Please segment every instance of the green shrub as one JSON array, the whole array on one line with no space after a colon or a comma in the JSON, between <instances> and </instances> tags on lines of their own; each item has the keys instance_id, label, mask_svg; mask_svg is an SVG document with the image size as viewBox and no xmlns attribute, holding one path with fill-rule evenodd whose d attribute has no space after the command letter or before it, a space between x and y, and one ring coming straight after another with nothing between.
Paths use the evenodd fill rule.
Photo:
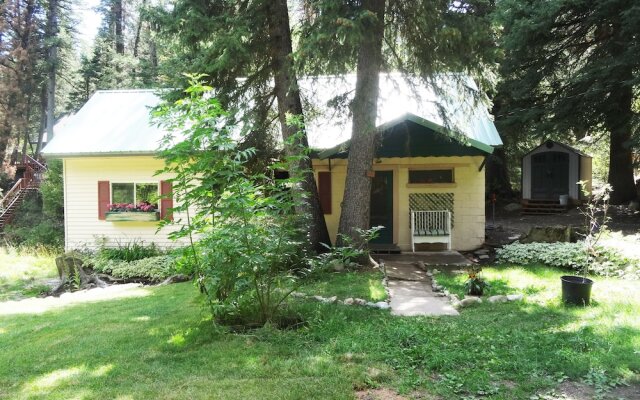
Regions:
<instances>
[{"instance_id":1,"label":"green shrub","mask_svg":"<svg viewBox=\"0 0 640 400\"><path fill-rule=\"evenodd\" d=\"M134 242L118 243L118 247L112 248L102 247L99 249L97 257L108 260L116 260L129 262L162 255L162 251L153 243L149 245L146 245L142 242L132 241Z\"/></svg>"},{"instance_id":2,"label":"green shrub","mask_svg":"<svg viewBox=\"0 0 640 400\"><path fill-rule=\"evenodd\" d=\"M597 247L598 258L589 257L585 251L585 246L583 242L569 243L560 242L550 243L524 243L515 242L496 250L497 262L525 265L542 263L549 266L574 269L580 271L586 267L593 273L601 275L611 275L633 277L638 276L638 260L631 260L623 256L613 249L601 246Z\"/></svg>"},{"instance_id":3,"label":"green shrub","mask_svg":"<svg viewBox=\"0 0 640 400\"><path fill-rule=\"evenodd\" d=\"M185 253L191 260L198 288L205 296L214 317L219 321L251 325L277 321L282 317L285 301L293 289L298 274L306 267L304 227L305 222L296 211L304 195L299 190L299 181L294 177L283 180L272 179L272 174L250 174L246 167L249 160L256 154L255 149L241 149L233 134L234 128L226 126L227 115L217 100L207 95L212 89L201 84L193 76L189 78L192 84L186 91L186 97L174 103L161 106L154 112L159 124L169 132L175 132L177 137L167 136L160 156L165 162L164 172L176 176L172 181L176 202L173 211L185 213L180 228L170 235L171 239L186 238L193 244ZM292 170L300 161L294 157L287 157L286 161L270 167L274 170Z\"/></svg>"},{"instance_id":4,"label":"green shrub","mask_svg":"<svg viewBox=\"0 0 640 400\"><path fill-rule=\"evenodd\" d=\"M28 195L25 200L18 209L12 223L6 226L4 230L4 236L7 242L13 245L23 247L37 247L42 246L61 249L64 245L64 226L61 219L47 215L43 212L43 207L42 198L36 191Z\"/></svg>"},{"instance_id":5,"label":"green shrub","mask_svg":"<svg viewBox=\"0 0 640 400\"><path fill-rule=\"evenodd\" d=\"M162 256L157 256L136 260L130 262L122 260L96 258L92 260L93 268L96 272L108 274L116 278L128 280L141 280L153 282L158 282L176 274L175 258L167 254Z\"/></svg>"}]
</instances>

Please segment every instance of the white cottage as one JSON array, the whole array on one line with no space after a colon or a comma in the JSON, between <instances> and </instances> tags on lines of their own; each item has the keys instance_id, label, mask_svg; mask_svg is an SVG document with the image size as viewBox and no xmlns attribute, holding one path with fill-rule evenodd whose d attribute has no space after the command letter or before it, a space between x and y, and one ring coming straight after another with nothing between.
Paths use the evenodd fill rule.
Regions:
<instances>
[{"instance_id":1,"label":"white cottage","mask_svg":"<svg viewBox=\"0 0 640 400\"><path fill-rule=\"evenodd\" d=\"M441 241L456 250L477 248L483 243L485 223L485 188L483 167L487 156L502 142L486 109L473 100L474 84L469 81L458 82L445 75L439 82L444 95L417 81L408 81L399 75L385 73L381 76L378 121L380 146L370 175L374 190L370 206L372 223L386 225L380 240L385 244L401 250L410 250L414 241ZM158 219L170 217L167 212L173 200L158 198L171 192L170 176L155 174L164 164L155 157L161 138L167 133L150 122L149 109L161 101L152 90L97 91L86 104L60 128L43 152L46 158L62 158L64 170L65 248L94 247L100 243L109 245L136 240L165 247L176 245L168 237L168 230L157 231ZM313 164L328 227L333 240L336 236L345 184L351 123L348 107L355 85L355 75L336 77L319 77L300 80L310 145L318 151ZM411 213L436 211L449 216L450 229L412 229ZM157 212L136 214L110 213L114 203L136 205L144 202L157 206Z\"/></svg>"}]
</instances>

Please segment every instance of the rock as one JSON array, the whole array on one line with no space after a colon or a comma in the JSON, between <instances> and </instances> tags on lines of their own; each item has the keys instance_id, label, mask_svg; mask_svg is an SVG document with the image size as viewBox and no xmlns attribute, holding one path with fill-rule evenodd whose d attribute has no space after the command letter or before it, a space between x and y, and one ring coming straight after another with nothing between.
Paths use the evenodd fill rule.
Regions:
<instances>
[{"instance_id":1,"label":"rock","mask_svg":"<svg viewBox=\"0 0 640 400\"><path fill-rule=\"evenodd\" d=\"M353 305L354 303L354 299L352 298L348 298L346 299L345 299L343 303L345 304L343 305Z\"/></svg>"},{"instance_id":2,"label":"rock","mask_svg":"<svg viewBox=\"0 0 640 400\"><path fill-rule=\"evenodd\" d=\"M451 304L454 309L458 309L462 308L462 305L460 301L452 301Z\"/></svg>"},{"instance_id":3,"label":"rock","mask_svg":"<svg viewBox=\"0 0 640 400\"><path fill-rule=\"evenodd\" d=\"M376 303L370 302L366 302L365 306L366 305L368 307L377 308Z\"/></svg>"},{"instance_id":4,"label":"rock","mask_svg":"<svg viewBox=\"0 0 640 400\"><path fill-rule=\"evenodd\" d=\"M510 212L516 211L521 209L522 207L522 205L518 203L510 203L503 207L503 208L505 211Z\"/></svg>"},{"instance_id":5,"label":"rock","mask_svg":"<svg viewBox=\"0 0 640 400\"><path fill-rule=\"evenodd\" d=\"M446 290L443 290L444 297L445 296L449 296L450 294L450 292L449 291L445 289Z\"/></svg>"},{"instance_id":6,"label":"rock","mask_svg":"<svg viewBox=\"0 0 640 400\"><path fill-rule=\"evenodd\" d=\"M479 298L475 297L469 297L464 299L459 302L461 307L467 307L475 304L479 304L483 301Z\"/></svg>"},{"instance_id":7,"label":"rock","mask_svg":"<svg viewBox=\"0 0 640 400\"><path fill-rule=\"evenodd\" d=\"M323 302L326 300L324 297L318 295L314 295L313 298L318 301Z\"/></svg>"},{"instance_id":8,"label":"rock","mask_svg":"<svg viewBox=\"0 0 640 400\"><path fill-rule=\"evenodd\" d=\"M628 210L633 213L640 211L640 202L636 200L631 200L628 206Z\"/></svg>"},{"instance_id":9,"label":"rock","mask_svg":"<svg viewBox=\"0 0 640 400\"><path fill-rule=\"evenodd\" d=\"M479 255L478 258L481 260L486 260L490 258L490 256L486 254L481 254L483 255Z\"/></svg>"},{"instance_id":10,"label":"rock","mask_svg":"<svg viewBox=\"0 0 640 400\"><path fill-rule=\"evenodd\" d=\"M434 297L445 297L447 296L443 293L441 292L437 292L433 294L436 296Z\"/></svg>"},{"instance_id":11,"label":"rock","mask_svg":"<svg viewBox=\"0 0 640 400\"><path fill-rule=\"evenodd\" d=\"M336 272L340 272L344 271L345 267L343 263L339 260L335 259L330 262L330 264L331 268Z\"/></svg>"},{"instance_id":12,"label":"rock","mask_svg":"<svg viewBox=\"0 0 640 400\"><path fill-rule=\"evenodd\" d=\"M507 296L501 295L494 295L496 296L492 296L487 299L489 303L499 303L506 302L508 301Z\"/></svg>"},{"instance_id":13,"label":"rock","mask_svg":"<svg viewBox=\"0 0 640 400\"><path fill-rule=\"evenodd\" d=\"M474 250L474 254L478 255L482 255L490 253L489 252L489 250L485 249L480 249L475 251Z\"/></svg>"},{"instance_id":14,"label":"rock","mask_svg":"<svg viewBox=\"0 0 640 400\"><path fill-rule=\"evenodd\" d=\"M367 301L363 299L357 298L354 299L354 304L359 305L366 305L367 303Z\"/></svg>"},{"instance_id":15,"label":"rock","mask_svg":"<svg viewBox=\"0 0 640 400\"><path fill-rule=\"evenodd\" d=\"M428 277L432 277L433 275L434 274L430 271L427 271L426 274Z\"/></svg>"},{"instance_id":16,"label":"rock","mask_svg":"<svg viewBox=\"0 0 640 400\"><path fill-rule=\"evenodd\" d=\"M375 302L375 306L380 309L385 310L390 308L390 306L387 302L381 301L376 303Z\"/></svg>"},{"instance_id":17,"label":"rock","mask_svg":"<svg viewBox=\"0 0 640 400\"><path fill-rule=\"evenodd\" d=\"M432 271L433 274L437 274L441 272L442 271L438 271L440 270L434 268Z\"/></svg>"},{"instance_id":18,"label":"rock","mask_svg":"<svg viewBox=\"0 0 640 400\"><path fill-rule=\"evenodd\" d=\"M524 296L521 294L509 294L511 295L507 295L506 297L508 301L516 301L523 300Z\"/></svg>"},{"instance_id":19,"label":"rock","mask_svg":"<svg viewBox=\"0 0 640 400\"><path fill-rule=\"evenodd\" d=\"M571 242L571 237L572 229L570 226L556 225L557 226L536 227L532 227L526 236L520 240L523 243L544 242L542 243L563 242Z\"/></svg>"},{"instance_id":20,"label":"rock","mask_svg":"<svg viewBox=\"0 0 640 400\"><path fill-rule=\"evenodd\" d=\"M291 295L292 297L297 298L305 298L307 295L305 293L299 292L292 292Z\"/></svg>"},{"instance_id":21,"label":"rock","mask_svg":"<svg viewBox=\"0 0 640 400\"><path fill-rule=\"evenodd\" d=\"M434 291L439 292L443 290L443 287L439 285L434 285L433 288Z\"/></svg>"},{"instance_id":22,"label":"rock","mask_svg":"<svg viewBox=\"0 0 640 400\"><path fill-rule=\"evenodd\" d=\"M162 286L175 283L190 281L190 277L186 275L182 274L178 274L169 277L159 284Z\"/></svg>"},{"instance_id":23,"label":"rock","mask_svg":"<svg viewBox=\"0 0 640 400\"><path fill-rule=\"evenodd\" d=\"M452 302L459 301L459 297L455 294L451 294L450 293L449 298Z\"/></svg>"},{"instance_id":24,"label":"rock","mask_svg":"<svg viewBox=\"0 0 640 400\"><path fill-rule=\"evenodd\" d=\"M337 296L333 296L331 297L326 299L325 301L328 303L335 303L337 300Z\"/></svg>"},{"instance_id":25,"label":"rock","mask_svg":"<svg viewBox=\"0 0 640 400\"><path fill-rule=\"evenodd\" d=\"M416 263L418 267L419 268L424 271L428 270L427 269L426 265L421 261L417 261L417 263Z\"/></svg>"}]
</instances>

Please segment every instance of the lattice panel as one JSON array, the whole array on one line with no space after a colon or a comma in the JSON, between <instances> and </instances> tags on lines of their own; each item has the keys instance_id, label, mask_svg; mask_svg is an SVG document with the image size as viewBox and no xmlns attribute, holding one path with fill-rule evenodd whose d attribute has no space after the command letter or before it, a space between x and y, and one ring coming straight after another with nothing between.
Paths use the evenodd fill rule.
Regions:
<instances>
[{"instance_id":1,"label":"lattice panel","mask_svg":"<svg viewBox=\"0 0 640 400\"><path fill-rule=\"evenodd\" d=\"M451 225L454 226L454 193L409 193L409 205L411 211L428 211L449 210L451 213Z\"/></svg>"}]
</instances>

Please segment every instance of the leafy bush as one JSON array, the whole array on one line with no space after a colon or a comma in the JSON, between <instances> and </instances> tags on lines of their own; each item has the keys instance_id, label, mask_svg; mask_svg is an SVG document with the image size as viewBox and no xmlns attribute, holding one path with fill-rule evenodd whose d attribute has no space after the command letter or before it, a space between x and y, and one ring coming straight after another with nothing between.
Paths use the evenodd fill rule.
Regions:
<instances>
[{"instance_id":1,"label":"leafy bush","mask_svg":"<svg viewBox=\"0 0 640 400\"><path fill-rule=\"evenodd\" d=\"M154 114L166 131L177 133L164 139L166 148L160 152L166 166L161 172L171 174L176 202L174 213L186 216L173 222L180 223L180 229L169 236L175 239L187 237L192 245L184 254L191 259L199 289L204 294L213 315L217 320L250 325L278 321L284 302L290 293L296 276L306 263L304 251L303 222L294 211L298 200L295 189L298 184L294 179L276 180L264 174L251 175L245 166L255 153L254 149L241 149L227 124L227 115L222 109L218 101L208 96L211 89L198 82L198 77L190 77L192 86L186 90L186 98L159 108ZM290 164L282 163L271 167L288 171ZM289 163L300 161L290 158Z\"/></svg>"},{"instance_id":2,"label":"leafy bush","mask_svg":"<svg viewBox=\"0 0 640 400\"><path fill-rule=\"evenodd\" d=\"M354 269L360 266L357 261L369 256L369 250L367 244L378 236L380 230L384 227L379 226L364 230L357 228L355 229L359 237L357 242L362 244L359 247L350 236L339 234L341 238L342 246L332 246L322 243L323 246L327 248L328 252L318 255L312 262L316 267L317 272L332 268L335 264L339 264L347 269Z\"/></svg>"},{"instance_id":3,"label":"leafy bush","mask_svg":"<svg viewBox=\"0 0 640 400\"><path fill-rule=\"evenodd\" d=\"M552 243L524 243L514 242L496 251L497 261L523 265L540 263L550 266L574 269L580 271L587 267L594 273L602 275L633 276L638 274L638 261L628 259L612 249L601 246L597 246L598 257L594 259L585 252L585 246L583 242L569 243L558 242Z\"/></svg>"},{"instance_id":4,"label":"leafy bush","mask_svg":"<svg viewBox=\"0 0 640 400\"><path fill-rule=\"evenodd\" d=\"M108 274L116 278L128 280L141 280L153 282L158 282L176 274L175 261L174 257L167 255L144 258L129 262L127 261L114 259L96 258L92 260L93 268L96 272Z\"/></svg>"},{"instance_id":5,"label":"leafy bush","mask_svg":"<svg viewBox=\"0 0 640 400\"><path fill-rule=\"evenodd\" d=\"M62 248L64 245L64 227L61 219L51 217L43 213L43 200L39 193L35 192L28 195L24 202L20 205L12 223L5 227L4 232L6 241L11 244L22 247L37 247L42 246L56 248Z\"/></svg>"},{"instance_id":6,"label":"leafy bush","mask_svg":"<svg viewBox=\"0 0 640 400\"><path fill-rule=\"evenodd\" d=\"M162 254L161 250L153 243L149 245L145 245L144 242L132 241L133 242L118 243L118 246L114 248L110 248L102 246L98 251L97 258L108 260L116 260L129 262L157 256Z\"/></svg>"}]
</instances>

